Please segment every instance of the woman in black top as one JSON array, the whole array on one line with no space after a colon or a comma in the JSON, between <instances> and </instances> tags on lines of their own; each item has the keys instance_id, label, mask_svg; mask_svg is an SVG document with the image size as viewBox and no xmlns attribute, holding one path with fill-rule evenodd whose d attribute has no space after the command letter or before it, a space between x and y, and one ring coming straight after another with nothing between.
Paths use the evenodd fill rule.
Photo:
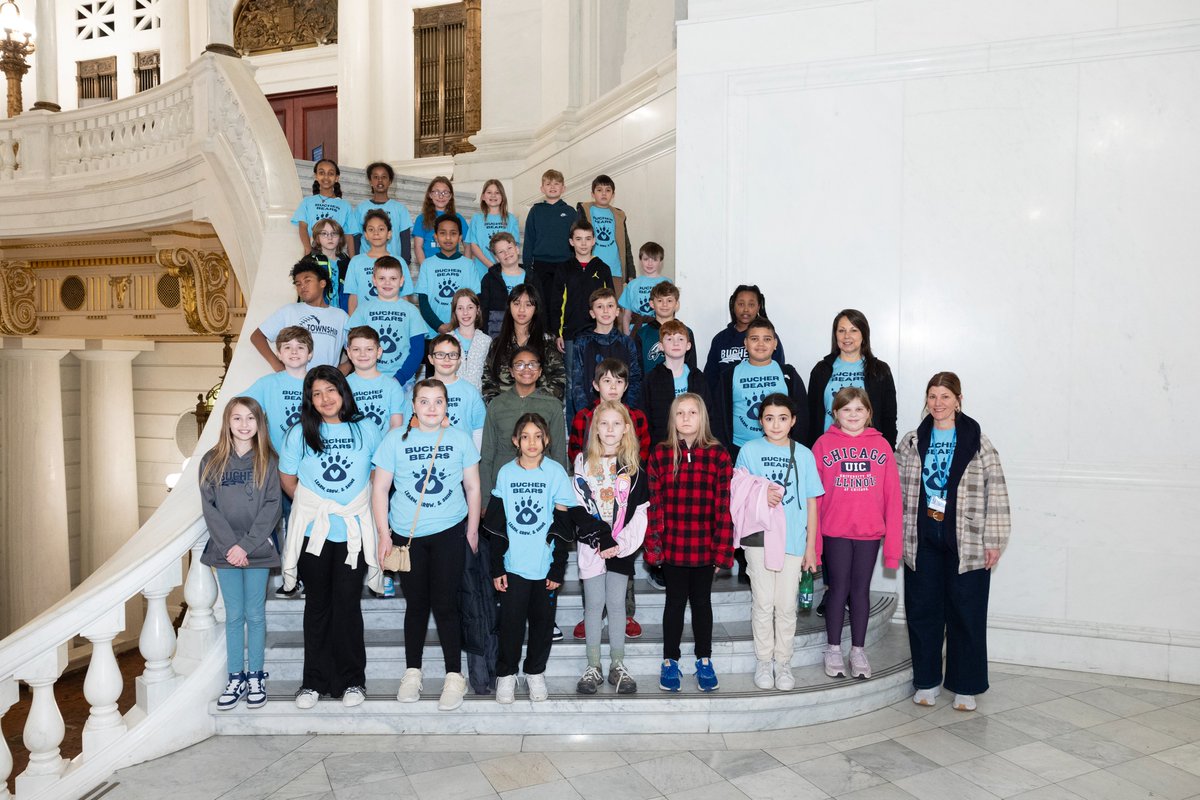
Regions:
<instances>
[{"instance_id":1,"label":"woman in black top","mask_svg":"<svg viewBox=\"0 0 1200 800\"><path fill-rule=\"evenodd\" d=\"M892 374L887 363L875 357L871 349L869 324L863 312L853 309L844 309L835 316L832 328L830 353L815 365L811 372L808 384L808 410L809 418L807 446L811 447L830 426L829 415L832 399L841 388L856 386L865 389L874 411L872 424L894 449L897 436L896 390Z\"/></svg>"}]
</instances>

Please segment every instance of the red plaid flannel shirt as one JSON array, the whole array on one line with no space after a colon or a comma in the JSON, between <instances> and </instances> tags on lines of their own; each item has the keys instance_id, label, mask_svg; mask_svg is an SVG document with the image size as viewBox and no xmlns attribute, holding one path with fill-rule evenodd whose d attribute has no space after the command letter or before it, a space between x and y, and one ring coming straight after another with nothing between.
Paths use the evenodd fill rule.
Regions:
<instances>
[{"instance_id":1,"label":"red plaid flannel shirt","mask_svg":"<svg viewBox=\"0 0 1200 800\"><path fill-rule=\"evenodd\" d=\"M569 463L574 464L576 457L586 448L587 432L595 409L601 401L597 399L590 408L579 410L572 421L568 442L568 457ZM635 432L639 440L640 462L643 467L648 461L651 442L648 419L643 411L625 406L634 424Z\"/></svg>"},{"instance_id":2,"label":"red plaid flannel shirt","mask_svg":"<svg viewBox=\"0 0 1200 800\"><path fill-rule=\"evenodd\" d=\"M730 486L733 468L728 453L720 444L707 448L682 450L678 474L673 476L672 451L668 443L659 443L652 451L648 464L651 499L645 543L645 561L651 565L666 563L677 566L717 566L729 569L733 563L733 529L730 511Z\"/></svg>"}]
</instances>

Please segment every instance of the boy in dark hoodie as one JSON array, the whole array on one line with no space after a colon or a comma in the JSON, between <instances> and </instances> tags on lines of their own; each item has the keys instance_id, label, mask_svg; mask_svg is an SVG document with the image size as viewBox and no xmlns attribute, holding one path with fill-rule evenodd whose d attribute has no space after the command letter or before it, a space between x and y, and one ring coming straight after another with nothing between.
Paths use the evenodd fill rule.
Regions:
<instances>
[{"instance_id":1,"label":"boy in dark hoodie","mask_svg":"<svg viewBox=\"0 0 1200 800\"><path fill-rule=\"evenodd\" d=\"M589 299L589 314L595 322L592 330L580 334L575 340L568 381L570 391L566 416L572 420L579 410L592 407L596 392L591 379L598 364L607 359L616 359L628 365L627 403L632 409L640 406L642 373L638 346L631 338L621 333L616 324L619 313L616 294L610 287L594 290Z\"/></svg>"},{"instance_id":2,"label":"boy in dark hoodie","mask_svg":"<svg viewBox=\"0 0 1200 800\"><path fill-rule=\"evenodd\" d=\"M595 246L594 231L586 220L578 220L571 225L570 241L574 256L558 266L548 301L548 331L557 338L557 348L563 353L568 375L568 413L573 414L578 408L570 408L570 396L573 386L570 382L575 340L594 326L590 314L590 300L592 293L598 289L613 289L613 276L609 265L592 255Z\"/></svg>"}]
</instances>

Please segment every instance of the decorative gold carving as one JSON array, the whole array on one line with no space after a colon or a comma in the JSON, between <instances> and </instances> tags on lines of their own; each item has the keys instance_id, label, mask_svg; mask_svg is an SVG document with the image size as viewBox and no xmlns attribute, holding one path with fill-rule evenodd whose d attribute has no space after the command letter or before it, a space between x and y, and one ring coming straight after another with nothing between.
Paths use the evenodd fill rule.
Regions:
<instances>
[{"instance_id":1,"label":"decorative gold carving","mask_svg":"<svg viewBox=\"0 0 1200 800\"><path fill-rule=\"evenodd\" d=\"M113 289L117 308L124 309L126 294L130 286L132 278L129 274L122 276L109 276L109 285Z\"/></svg>"},{"instance_id":2,"label":"decorative gold carving","mask_svg":"<svg viewBox=\"0 0 1200 800\"><path fill-rule=\"evenodd\" d=\"M337 0L244 0L237 12L234 25L234 43L236 50L246 54L306 47L337 41Z\"/></svg>"},{"instance_id":3,"label":"decorative gold carving","mask_svg":"<svg viewBox=\"0 0 1200 800\"><path fill-rule=\"evenodd\" d=\"M208 334L223 334L229 326L229 310L226 289L230 274L229 261L223 253L201 251L187 248L171 248L158 251L157 261L171 275L179 280L182 299L182 306L189 328L197 333Z\"/></svg>"},{"instance_id":4,"label":"decorative gold carving","mask_svg":"<svg viewBox=\"0 0 1200 800\"><path fill-rule=\"evenodd\" d=\"M35 279L27 261L0 261L0 334L25 336L36 334L38 320L34 301Z\"/></svg>"}]
</instances>

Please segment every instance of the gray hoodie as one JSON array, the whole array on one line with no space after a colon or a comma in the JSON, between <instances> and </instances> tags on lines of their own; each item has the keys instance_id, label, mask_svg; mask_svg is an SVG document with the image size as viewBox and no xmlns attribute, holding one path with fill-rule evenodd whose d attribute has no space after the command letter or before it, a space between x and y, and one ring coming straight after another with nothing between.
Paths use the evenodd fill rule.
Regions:
<instances>
[{"instance_id":1,"label":"gray hoodie","mask_svg":"<svg viewBox=\"0 0 1200 800\"><path fill-rule=\"evenodd\" d=\"M203 564L219 568L232 568L224 556L233 545L239 545L246 551L251 568L268 568L280 565L280 558L270 535L276 530L281 516L281 494L277 460L272 456L262 488L255 485L253 451L243 456L231 455L224 474L215 484L203 480L204 469L215 453L210 450L203 458L200 466L202 510L209 530L209 541L201 558Z\"/></svg>"}]
</instances>

